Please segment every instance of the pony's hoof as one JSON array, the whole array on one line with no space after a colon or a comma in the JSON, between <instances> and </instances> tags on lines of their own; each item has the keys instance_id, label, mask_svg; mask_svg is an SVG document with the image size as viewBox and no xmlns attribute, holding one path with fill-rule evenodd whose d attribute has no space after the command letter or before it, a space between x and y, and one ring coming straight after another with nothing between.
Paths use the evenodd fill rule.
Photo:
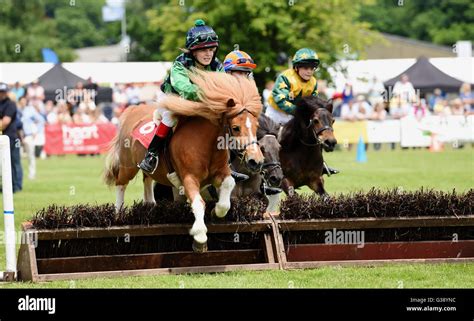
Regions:
<instances>
[{"instance_id":1,"label":"pony's hoof","mask_svg":"<svg viewBox=\"0 0 474 321\"><path fill-rule=\"evenodd\" d=\"M214 214L217 218L222 219L226 216L230 208L230 204L226 204L222 205L218 203L217 203L214 209L213 210L213 216Z\"/></svg>"},{"instance_id":2,"label":"pony's hoof","mask_svg":"<svg viewBox=\"0 0 474 321\"><path fill-rule=\"evenodd\" d=\"M193 236L194 241L198 243L203 244L207 242L207 238L208 239L206 234L207 230L206 228L202 229L198 229L193 227L190 232L190 235Z\"/></svg>"},{"instance_id":3,"label":"pony's hoof","mask_svg":"<svg viewBox=\"0 0 474 321\"><path fill-rule=\"evenodd\" d=\"M195 253L203 253L208 251L207 242L203 243L199 243L194 240L193 243L192 248Z\"/></svg>"},{"instance_id":4,"label":"pony's hoof","mask_svg":"<svg viewBox=\"0 0 474 321\"><path fill-rule=\"evenodd\" d=\"M224 218L221 218L216 215L215 206L211 211L211 222L223 222L224 220Z\"/></svg>"}]
</instances>

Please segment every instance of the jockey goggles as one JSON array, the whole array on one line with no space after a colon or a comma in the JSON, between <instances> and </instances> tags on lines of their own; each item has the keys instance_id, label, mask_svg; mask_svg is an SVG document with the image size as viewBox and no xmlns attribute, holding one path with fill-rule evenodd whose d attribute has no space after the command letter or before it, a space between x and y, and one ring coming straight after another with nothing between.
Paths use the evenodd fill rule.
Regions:
<instances>
[{"instance_id":1,"label":"jockey goggles","mask_svg":"<svg viewBox=\"0 0 474 321\"><path fill-rule=\"evenodd\" d=\"M242 57L242 58L235 59L231 61L229 66L228 69L236 71L240 69L239 68L243 69L244 68L249 70L242 70L252 72L252 70L256 68L256 64L254 63L253 59L249 58Z\"/></svg>"},{"instance_id":2,"label":"jockey goggles","mask_svg":"<svg viewBox=\"0 0 474 321\"><path fill-rule=\"evenodd\" d=\"M194 39L193 43L190 44L190 47L192 47L198 44L214 43L218 43L218 36L215 34L201 34ZM217 47L217 44L216 45Z\"/></svg>"},{"instance_id":3,"label":"jockey goggles","mask_svg":"<svg viewBox=\"0 0 474 321\"><path fill-rule=\"evenodd\" d=\"M239 58L233 62L235 62L235 63L239 65L248 64L255 64L253 60L254 59L248 58Z\"/></svg>"}]
</instances>

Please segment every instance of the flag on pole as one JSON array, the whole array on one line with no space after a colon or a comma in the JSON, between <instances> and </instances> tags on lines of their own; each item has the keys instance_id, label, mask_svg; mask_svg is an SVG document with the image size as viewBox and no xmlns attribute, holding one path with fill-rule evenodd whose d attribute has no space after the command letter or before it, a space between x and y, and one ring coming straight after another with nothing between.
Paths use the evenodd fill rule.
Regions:
<instances>
[{"instance_id":1,"label":"flag on pole","mask_svg":"<svg viewBox=\"0 0 474 321\"><path fill-rule=\"evenodd\" d=\"M105 22L118 21L122 20L124 16L125 8L123 7L107 6L103 6L102 9L102 13L103 21Z\"/></svg>"},{"instance_id":2,"label":"flag on pole","mask_svg":"<svg viewBox=\"0 0 474 321\"><path fill-rule=\"evenodd\" d=\"M55 64L59 63L59 59L56 53L52 49L48 48L42 48L43 61L46 62L54 63Z\"/></svg>"}]
</instances>

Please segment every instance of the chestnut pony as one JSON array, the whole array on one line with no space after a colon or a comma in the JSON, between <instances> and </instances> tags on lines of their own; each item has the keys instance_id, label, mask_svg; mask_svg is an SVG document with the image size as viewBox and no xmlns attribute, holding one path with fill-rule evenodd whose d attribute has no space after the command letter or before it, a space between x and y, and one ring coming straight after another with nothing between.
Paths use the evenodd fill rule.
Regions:
<instances>
[{"instance_id":1,"label":"chestnut pony","mask_svg":"<svg viewBox=\"0 0 474 321\"><path fill-rule=\"evenodd\" d=\"M185 100L176 95L166 95L159 103L160 107L166 108L180 118L169 145L169 159L178 177L178 181L170 182L165 155L161 151L159 166L152 175L143 172L144 202L154 202L153 187L153 179L164 185L172 186L181 185L191 206L195 219L189 234L194 237L193 250L200 252L207 250L207 229L204 221L205 203L199 190L210 183L216 187L219 197L214 213L218 217L225 217L230 207L230 196L235 184L230 172L228 161L230 151L217 142L225 136L230 136L242 147L236 150L250 167L260 167L263 163L263 157L256 139L258 119L262 109L261 99L254 81L241 77L235 77L225 73L207 72L194 69L189 75L192 82L200 88L198 102ZM138 141L132 138L131 133L143 120L152 120L154 108L144 105L128 107L121 117L119 132L112 142L106 161L104 180L109 187L115 185L117 193L116 206L118 210L123 206L125 189L130 180L135 177L139 170L137 165L144 157L147 149Z\"/></svg>"}]
</instances>

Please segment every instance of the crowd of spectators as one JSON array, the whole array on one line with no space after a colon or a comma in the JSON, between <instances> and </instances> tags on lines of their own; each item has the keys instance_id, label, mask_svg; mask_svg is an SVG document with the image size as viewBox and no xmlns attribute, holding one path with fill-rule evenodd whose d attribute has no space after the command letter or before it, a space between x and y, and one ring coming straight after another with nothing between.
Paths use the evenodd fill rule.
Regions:
<instances>
[{"instance_id":1,"label":"crowd of spectators","mask_svg":"<svg viewBox=\"0 0 474 321\"><path fill-rule=\"evenodd\" d=\"M337 92L332 95L334 107L334 116L346 121L369 120L383 120L387 118L398 119L409 116L419 119L429 115L447 116L452 115L470 115L474 114L474 94L469 83L464 83L460 89L459 93L454 95L443 93L440 88L435 89L433 93L421 93L414 88L407 75L403 75L393 88L386 91L381 83L373 85L366 95L358 94L354 94L351 83L347 83L342 92Z\"/></svg>"}]
</instances>

